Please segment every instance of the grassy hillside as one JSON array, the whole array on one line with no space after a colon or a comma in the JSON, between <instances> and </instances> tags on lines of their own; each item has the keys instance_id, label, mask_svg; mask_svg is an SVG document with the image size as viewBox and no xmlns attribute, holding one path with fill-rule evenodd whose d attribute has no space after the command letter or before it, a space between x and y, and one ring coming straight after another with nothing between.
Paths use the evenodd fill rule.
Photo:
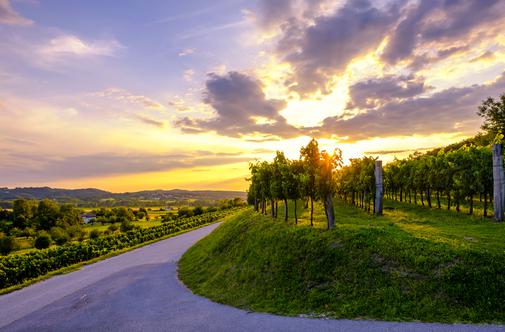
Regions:
<instances>
[{"instance_id":1,"label":"grassy hillside","mask_svg":"<svg viewBox=\"0 0 505 332\"><path fill-rule=\"evenodd\" d=\"M180 261L179 272L181 280L195 292L216 301L251 310L291 315L326 316L344 318L370 318L386 320L410 320L456 322L505 322L505 225L452 212L427 210L420 207L388 202L385 217L375 218L355 208L337 204L336 212L338 224L333 231L325 231L321 216L315 228L307 227L305 219L298 226L280 221L274 221L249 210L233 218L189 250Z\"/></svg>"}]
</instances>

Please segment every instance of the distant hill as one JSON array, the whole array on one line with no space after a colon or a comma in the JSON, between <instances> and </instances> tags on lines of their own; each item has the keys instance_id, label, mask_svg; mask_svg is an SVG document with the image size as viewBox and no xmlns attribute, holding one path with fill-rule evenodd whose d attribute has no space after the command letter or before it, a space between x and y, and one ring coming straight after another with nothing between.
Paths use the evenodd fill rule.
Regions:
<instances>
[{"instance_id":1,"label":"distant hill","mask_svg":"<svg viewBox=\"0 0 505 332\"><path fill-rule=\"evenodd\" d=\"M245 199L247 193L238 191L226 191L198 190L194 191L177 189L169 190L149 190L136 192L114 193L94 188L80 189L61 189L46 187L26 187L24 188L0 188L0 201L9 201L21 198L38 200L48 198L63 201L81 200L86 201L94 201L110 199L119 201L130 200L163 201L172 200L176 201L192 199L193 200L210 200L231 199L237 197Z\"/></svg>"}]
</instances>

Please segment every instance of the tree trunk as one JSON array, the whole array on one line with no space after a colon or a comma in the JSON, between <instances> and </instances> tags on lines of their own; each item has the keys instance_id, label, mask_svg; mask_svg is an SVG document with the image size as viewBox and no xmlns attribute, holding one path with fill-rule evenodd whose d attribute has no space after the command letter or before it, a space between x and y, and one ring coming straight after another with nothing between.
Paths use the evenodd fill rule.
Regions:
<instances>
[{"instance_id":1,"label":"tree trunk","mask_svg":"<svg viewBox=\"0 0 505 332\"><path fill-rule=\"evenodd\" d=\"M382 161L378 160L375 163L375 179L376 189L374 207L374 213L378 216L382 215L383 213L383 180Z\"/></svg>"},{"instance_id":2,"label":"tree trunk","mask_svg":"<svg viewBox=\"0 0 505 332\"><path fill-rule=\"evenodd\" d=\"M426 192L426 198L429 208L432 208L431 199L431 194L429 189L427 189Z\"/></svg>"},{"instance_id":3,"label":"tree trunk","mask_svg":"<svg viewBox=\"0 0 505 332\"><path fill-rule=\"evenodd\" d=\"M294 199L294 212L295 224L297 224L297 199Z\"/></svg>"},{"instance_id":4,"label":"tree trunk","mask_svg":"<svg viewBox=\"0 0 505 332\"><path fill-rule=\"evenodd\" d=\"M450 210L451 204L451 196L449 191L447 194L447 210Z\"/></svg>"},{"instance_id":5,"label":"tree trunk","mask_svg":"<svg viewBox=\"0 0 505 332\"><path fill-rule=\"evenodd\" d=\"M275 218L275 207L274 200L272 199L270 200L271 206L271 215L272 219Z\"/></svg>"},{"instance_id":6,"label":"tree trunk","mask_svg":"<svg viewBox=\"0 0 505 332\"><path fill-rule=\"evenodd\" d=\"M313 199L314 198L310 197L311 206L310 221L311 226L313 226L313 218L314 204Z\"/></svg>"},{"instance_id":7,"label":"tree trunk","mask_svg":"<svg viewBox=\"0 0 505 332\"><path fill-rule=\"evenodd\" d=\"M501 222L504 220L504 188L505 182L503 165L502 148L502 144L493 144L493 175L494 189L493 193L494 207L494 217L496 221Z\"/></svg>"},{"instance_id":8,"label":"tree trunk","mask_svg":"<svg viewBox=\"0 0 505 332\"><path fill-rule=\"evenodd\" d=\"M417 205L417 190L414 190L414 204Z\"/></svg>"},{"instance_id":9,"label":"tree trunk","mask_svg":"<svg viewBox=\"0 0 505 332\"><path fill-rule=\"evenodd\" d=\"M470 207L469 214L472 215L473 213L473 195L470 195Z\"/></svg>"},{"instance_id":10,"label":"tree trunk","mask_svg":"<svg viewBox=\"0 0 505 332\"><path fill-rule=\"evenodd\" d=\"M436 193L437 205L438 209L441 209L440 194L439 190L437 190Z\"/></svg>"},{"instance_id":11,"label":"tree trunk","mask_svg":"<svg viewBox=\"0 0 505 332\"><path fill-rule=\"evenodd\" d=\"M487 193L488 192L484 193L484 203L483 210L484 208L483 215L485 217L487 217L487 203L488 205L487 198Z\"/></svg>"},{"instance_id":12,"label":"tree trunk","mask_svg":"<svg viewBox=\"0 0 505 332\"><path fill-rule=\"evenodd\" d=\"M325 201L327 219L328 223L328 229L333 229L334 227L335 221L333 203L333 198L331 194L328 194L326 197L326 203Z\"/></svg>"},{"instance_id":13,"label":"tree trunk","mask_svg":"<svg viewBox=\"0 0 505 332\"><path fill-rule=\"evenodd\" d=\"M421 189L420 193L421 203L423 207L424 205L424 203L423 192Z\"/></svg>"},{"instance_id":14,"label":"tree trunk","mask_svg":"<svg viewBox=\"0 0 505 332\"><path fill-rule=\"evenodd\" d=\"M288 201L285 197L284 200L284 221L288 222Z\"/></svg>"}]
</instances>

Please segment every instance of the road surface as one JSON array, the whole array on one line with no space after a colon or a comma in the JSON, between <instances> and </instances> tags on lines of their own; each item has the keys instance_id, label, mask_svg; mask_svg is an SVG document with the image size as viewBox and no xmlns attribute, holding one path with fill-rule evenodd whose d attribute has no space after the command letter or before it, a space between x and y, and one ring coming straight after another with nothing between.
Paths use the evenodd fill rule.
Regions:
<instances>
[{"instance_id":1,"label":"road surface","mask_svg":"<svg viewBox=\"0 0 505 332\"><path fill-rule=\"evenodd\" d=\"M424 331L505 331L505 326L449 324L397 323L373 321L328 320L288 317L249 312L212 302L207 299L193 294L177 279L177 261L184 252L197 241L214 230L219 224L215 224L158 242L84 267L80 270L68 274L57 276L6 295L0 296L0 331L262 331Z\"/></svg>"}]
</instances>

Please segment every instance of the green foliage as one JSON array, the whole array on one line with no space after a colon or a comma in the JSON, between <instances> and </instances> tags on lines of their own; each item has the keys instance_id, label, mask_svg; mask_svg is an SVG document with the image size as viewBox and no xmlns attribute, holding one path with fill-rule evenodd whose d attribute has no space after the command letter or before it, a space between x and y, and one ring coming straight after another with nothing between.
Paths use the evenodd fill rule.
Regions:
<instances>
[{"instance_id":1,"label":"green foliage","mask_svg":"<svg viewBox=\"0 0 505 332\"><path fill-rule=\"evenodd\" d=\"M16 245L14 238L10 236L6 236L0 233L0 254L2 255L6 255L8 254L15 249Z\"/></svg>"},{"instance_id":2,"label":"green foliage","mask_svg":"<svg viewBox=\"0 0 505 332\"><path fill-rule=\"evenodd\" d=\"M34 243L34 247L38 249L43 249L47 248L51 245L52 241L51 237L50 236L47 232L43 231L39 233L39 234L36 238Z\"/></svg>"},{"instance_id":3,"label":"green foliage","mask_svg":"<svg viewBox=\"0 0 505 332\"><path fill-rule=\"evenodd\" d=\"M121 223L120 228L121 232L127 232L132 230L136 227L135 226L132 222L126 220Z\"/></svg>"},{"instance_id":4,"label":"green foliage","mask_svg":"<svg viewBox=\"0 0 505 332\"><path fill-rule=\"evenodd\" d=\"M188 207L181 207L178 211L178 217L182 218L186 217L190 217L194 215L193 211L194 210Z\"/></svg>"},{"instance_id":5,"label":"green foliage","mask_svg":"<svg viewBox=\"0 0 505 332\"><path fill-rule=\"evenodd\" d=\"M115 235L104 236L81 243L71 243L64 246L40 250L18 255L15 254L0 258L0 289L23 283L23 282L76 263L86 261L107 254L111 252L157 239L182 231L206 225L217 221L236 210L230 209L205 214L195 217L182 218L159 226L141 229L136 229ZM36 248L47 248L50 244L50 236L42 231L36 239Z\"/></svg>"},{"instance_id":6,"label":"green foliage","mask_svg":"<svg viewBox=\"0 0 505 332\"><path fill-rule=\"evenodd\" d=\"M70 240L70 236L68 234L63 228L59 227L52 227L50 230L50 235L53 241L58 245L62 245L66 243Z\"/></svg>"},{"instance_id":7,"label":"green foliage","mask_svg":"<svg viewBox=\"0 0 505 332\"><path fill-rule=\"evenodd\" d=\"M496 102L491 96L483 102L479 108L477 114L485 119L481 127L484 130L494 135L499 134L505 134L505 94L501 94Z\"/></svg>"},{"instance_id":8,"label":"green foliage","mask_svg":"<svg viewBox=\"0 0 505 332\"><path fill-rule=\"evenodd\" d=\"M465 203L469 205L469 213L473 214L474 198L478 196L484 199L483 215L487 217L488 209L487 204L493 193L492 152L490 146L481 146L469 145L445 152L442 148L436 155L430 154L413 154L407 159L394 161L386 165L384 172L385 181L384 186L387 197L401 201L406 200L417 202L418 196L423 206L425 201L429 207L435 206L432 202L433 196L436 200L436 208L441 208L441 200L444 195L448 210L454 205L459 212L460 204Z\"/></svg>"},{"instance_id":9,"label":"green foliage","mask_svg":"<svg viewBox=\"0 0 505 332\"><path fill-rule=\"evenodd\" d=\"M96 239L100 237L101 233L98 229L92 229L89 234L89 238L92 239Z\"/></svg>"},{"instance_id":10,"label":"green foliage","mask_svg":"<svg viewBox=\"0 0 505 332\"><path fill-rule=\"evenodd\" d=\"M336 212L339 222L333 231L323 232L316 228L296 226L285 222L267 222L268 218L249 211L233 217L185 253L179 262L179 277L194 292L218 302L236 306L247 310L292 315L308 314L334 318L462 322L505 322L505 246L502 239L505 234L505 226L448 211L436 211L394 202L389 204L384 216L377 218L355 208L341 204L336 204Z\"/></svg>"}]
</instances>

